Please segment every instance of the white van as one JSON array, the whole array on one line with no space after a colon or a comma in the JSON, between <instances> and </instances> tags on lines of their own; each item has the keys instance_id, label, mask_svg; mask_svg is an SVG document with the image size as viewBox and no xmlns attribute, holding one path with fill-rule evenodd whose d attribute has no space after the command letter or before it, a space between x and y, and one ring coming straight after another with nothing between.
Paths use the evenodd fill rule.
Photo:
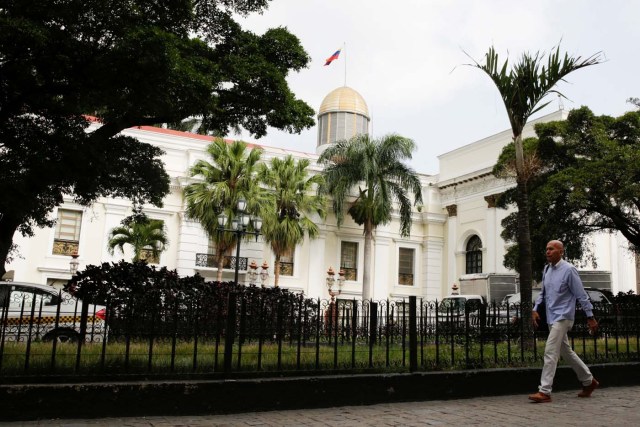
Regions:
<instances>
[{"instance_id":1,"label":"white van","mask_svg":"<svg viewBox=\"0 0 640 427\"><path fill-rule=\"evenodd\" d=\"M69 294L46 285L20 282L10 282L0 281L0 334L3 341L24 342L32 340L56 340L60 342L77 342L81 333L81 318L83 303ZM106 310L104 306L89 304L85 341L98 342L103 341L106 326L105 321Z\"/></svg>"}]
</instances>

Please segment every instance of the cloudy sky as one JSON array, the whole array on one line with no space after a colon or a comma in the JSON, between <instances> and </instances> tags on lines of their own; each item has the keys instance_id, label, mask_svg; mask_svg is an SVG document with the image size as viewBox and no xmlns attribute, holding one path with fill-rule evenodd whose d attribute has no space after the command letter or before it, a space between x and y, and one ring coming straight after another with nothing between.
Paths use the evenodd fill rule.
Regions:
<instances>
[{"instance_id":1,"label":"cloudy sky","mask_svg":"<svg viewBox=\"0 0 640 427\"><path fill-rule=\"evenodd\" d=\"M438 155L509 128L505 110L493 83L481 71L464 65L471 62L464 52L481 62L491 44L504 57L514 61L524 52L548 51L561 42L561 50L572 55L586 57L601 51L605 63L577 71L557 88L568 97L562 103L566 110L586 105L596 113L617 116L633 108L625 101L630 97L640 97L640 1L632 0L394 0L273 0L267 12L241 20L245 28L260 34L270 27L283 26L299 37L303 46L312 59L309 68L289 77L290 88L317 111L326 93L345 84L346 63L346 84L359 92L367 102L372 119L372 133L375 138L394 132L414 140L418 147L411 164L417 172L432 174L438 173ZM316 129L312 128L299 135L291 135L273 130L256 142L265 145L315 153ZM325 58L346 45L338 60L325 67ZM551 104L534 118L559 108L558 97L550 97ZM242 134L242 140L255 141L248 134Z\"/></svg>"}]
</instances>

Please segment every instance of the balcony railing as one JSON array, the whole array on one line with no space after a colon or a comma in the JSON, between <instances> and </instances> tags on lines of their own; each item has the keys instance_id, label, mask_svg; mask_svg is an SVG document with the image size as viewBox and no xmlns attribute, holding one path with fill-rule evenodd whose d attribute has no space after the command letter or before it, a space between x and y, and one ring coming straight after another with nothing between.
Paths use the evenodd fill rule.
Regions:
<instances>
[{"instance_id":1,"label":"balcony railing","mask_svg":"<svg viewBox=\"0 0 640 427\"><path fill-rule=\"evenodd\" d=\"M357 273L357 268L355 268L341 267L341 268L345 273L345 279L349 281L357 281L358 274Z\"/></svg>"},{"instance_id":2,"label":"balcony railing","mask_svg":"<svg viewBox=\"0 0 640 427\"><path fill-rule=\"evenodd\" d=\"M195 263L197 267L202 267L217 268L216 258L217 257L213 254L196 253L196 261ZM236 266L236 256L225 256L223 263L223 269L228 269L235 270ZM238 257L237 260L240 271L246 271L248 264L248 257Z\"/></svg>"},{"instance_id":3,"label":"balcony railing","mask_svg":"<svg viewBox=\"0 0 640 427\"><path fill-rule=\"evenodd\" d=\"M66 255L70 256L75 253L78 253L79 245L79 241L71 241L58 239L54 239L52 254L57 255Z\"/></svg>"},{"instance_id":4,"label":"balcony railing","mask_svg":"<svg viewBox=\"0 0 640 427\"><path fill-rule=\"evenodd\" d=\"M397 282L401 285L408 285L410 286L414 284L414 275L410 273L399 273L399 282Z\"/></svg>"},{"instance_id":5,"label":"balcony railing","mask_svg":"<svg viewBox=\"0 0 640 427\"><path fill-rule=\"evenodd\" d=\"M294 264L295 263L290 262L286 262L280 261L280 275L283 276L293 276Z\"/></svg>"}]
</instances>

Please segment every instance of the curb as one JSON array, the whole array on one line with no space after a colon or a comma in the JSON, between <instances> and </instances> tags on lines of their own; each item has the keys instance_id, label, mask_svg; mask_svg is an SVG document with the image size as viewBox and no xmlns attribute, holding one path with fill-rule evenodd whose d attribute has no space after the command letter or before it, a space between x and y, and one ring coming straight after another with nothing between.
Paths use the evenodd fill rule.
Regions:
<instances>
[{"instance_id":1,"label":"curb","mask_svg":"<svg viewBox=\"0 0 640 427\"><path fill-rule=\"evenodd\" d=\"M107 382L101 383L0 385L0 412L2 420L33 420L51 418L81 418L221 414L276 410L314 408L410 401L441 400L512 394L527 394L536 391L541 368L506 368L478 370L375 375L371 374L224 380L158 381ZM602 387L640 385L640 363L594 364L590 368ZM555 390L580 390L580 385L570 367L558 367L554 386Z\"/></svg>"}]
</instances>

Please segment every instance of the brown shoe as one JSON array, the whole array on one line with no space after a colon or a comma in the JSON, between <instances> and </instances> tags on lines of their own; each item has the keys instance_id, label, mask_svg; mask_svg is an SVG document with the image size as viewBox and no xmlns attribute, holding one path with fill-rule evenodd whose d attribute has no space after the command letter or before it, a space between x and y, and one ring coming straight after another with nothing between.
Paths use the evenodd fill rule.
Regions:
<instances>
[{"instance_id":1,"label":"brown shoe","mask_svg":"<svg viewBox=\"0 0 640 427\"><path fill-rule=\"evenodd\" d=\"M544 403L551 402L551 396L542 392L537 392L537 393L529 395L528 398L536 403Z\"/></svg>"},{"instance_id":2,"label":"brown shoe","mask_svg":"<svg viewBox=\"0 0 640 427\"><path fill-rule=\"evenodd\" d=\"M584 397L582 398L590 397L593 391L599 386L599 382L594 378L593 377L591 384L587 386L583 386L582 390L579 394L578 392L578 397Z\"/></svg>"}]
</instances>

